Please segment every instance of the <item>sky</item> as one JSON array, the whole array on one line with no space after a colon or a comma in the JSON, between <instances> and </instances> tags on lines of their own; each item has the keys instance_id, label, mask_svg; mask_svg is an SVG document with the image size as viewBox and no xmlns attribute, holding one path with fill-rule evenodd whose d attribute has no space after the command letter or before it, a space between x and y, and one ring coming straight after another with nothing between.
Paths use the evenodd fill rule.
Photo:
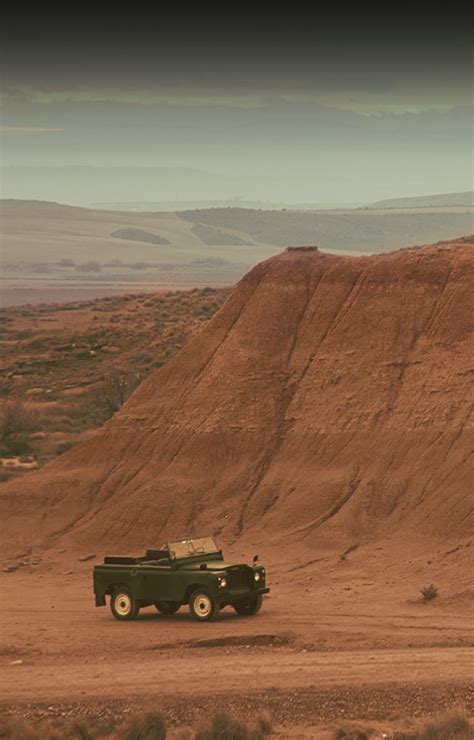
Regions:
<instances>
[{"instance_id":1,"label":"sky","mask_svg":"<svg viewBox=\"0 0 474 740\"><path fill-rule=\"evenodd\" d=\"M472 50L468 17L346 16L342 18L302 13L265 15L245 10L203 16L196 8L184 9L181 17L135 9L135 16L108 18L104 11L67 17L9 17L1 28L3 197L34 197L75 202L126 200L236 198L292 202L362 202L384 198L472 190ZM117 178L115 167L134 169Z\"/></svg>"}]
</instances>

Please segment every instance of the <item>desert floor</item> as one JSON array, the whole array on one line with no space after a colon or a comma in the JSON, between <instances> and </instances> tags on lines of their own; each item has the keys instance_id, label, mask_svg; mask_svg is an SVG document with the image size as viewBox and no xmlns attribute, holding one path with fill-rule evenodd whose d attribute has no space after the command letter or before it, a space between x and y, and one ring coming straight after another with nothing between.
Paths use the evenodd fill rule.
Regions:
<instances>
[{"instance_id":1,"label":"desert floor","mask_svg":"<svg viewBox=\"0 0 474 740\"><path fill-rule=\"evenodd\" d=\"M38 722L61 718L121 718L152 707L163 712L171 728L190 726L222 708L250 717L268 708L278 737L332 737L335 730L351 720L382 733L413 726L430 716L459 707L473 714L474 659L472 611L463 591L441 596L429 603L422 603L414 585L426 583L435 562L420 554L403 566L397 555L374 551L339 558L329 555L315 565L300 560L290 565L272 558L269 580L271 590L259 615L242 619L227 607L213 623L194 623L186 606L172 617L158 614L152 607L142 610L137 620L125 623L114 620L108 608L95 609L91 586L92 561L79 563L77 556L49 561L46 555L2 576L0 661L2 675L1 712ZM440 585L451 580L449 563L439 570Z\"/></svg>"}]
</instances>

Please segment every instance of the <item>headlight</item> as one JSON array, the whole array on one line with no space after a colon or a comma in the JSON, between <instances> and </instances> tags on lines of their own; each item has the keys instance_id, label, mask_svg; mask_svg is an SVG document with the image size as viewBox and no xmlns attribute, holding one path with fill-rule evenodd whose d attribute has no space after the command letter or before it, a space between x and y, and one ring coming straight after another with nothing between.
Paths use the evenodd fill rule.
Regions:
<instances>
[{"instance_id":1,"label":"headlight","mask_svg":"<svg viewBox=\"0 0 474 740\"><path fill-rule=\"evenodd\" d=\"M259 581L261 577L261 574L259 572L255 572L254 577L255 581Z\"/></svg>"},{"instance_id":2,"label":"headlight","mask_svg":"<svg viewBox=\"0 0 474 740\"><path fill-rule=\"evenodd\" d=\"M219 587L225 588L227 584L227 582L226 578L221 577L217 579L219 580L218 581Z\"/></svg>"}]
</instances>

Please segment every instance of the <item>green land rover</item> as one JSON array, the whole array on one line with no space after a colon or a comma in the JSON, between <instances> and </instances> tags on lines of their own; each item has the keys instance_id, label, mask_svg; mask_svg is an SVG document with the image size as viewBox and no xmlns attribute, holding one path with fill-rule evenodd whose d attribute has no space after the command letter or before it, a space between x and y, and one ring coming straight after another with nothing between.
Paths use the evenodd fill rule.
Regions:
<instances>
[{"instance_id":1,"label":"green land rover","mask_svg":"<svg viewBox=\"0 0 474 740\"><path fill-rule=\"evenodd\" d=\"M104 564L94 566L93 579L96 606L106 606L106 595L110 596L110 605L113 616L119 620L130 620L135 618L141 608L154 605L159 612L169 615L175 613L184 605L188 605L192 616L199 621L208 621L214 618L220 610L229 605L241 616L255 615L261 608L263 594L269 593L265 580L266 576L264 567L257 563L256 556L252 566L227 562L212 536L170 542L160 549L147 550L144 556L138 557L105 556Z\"/></svg>"}]
</instances>

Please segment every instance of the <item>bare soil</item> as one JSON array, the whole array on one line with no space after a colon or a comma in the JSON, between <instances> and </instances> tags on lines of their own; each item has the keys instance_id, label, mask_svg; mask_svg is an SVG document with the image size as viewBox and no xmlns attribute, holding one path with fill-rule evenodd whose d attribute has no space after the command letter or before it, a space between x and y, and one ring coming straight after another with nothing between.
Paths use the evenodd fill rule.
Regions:
<instances>
[{"instance_id":1,"label":"bare soil","mask_svg":"<svg viewBox=\"0 0 474 740\"><path fill-rule=\"evenodd\" d=\"M472 613L473 595L467 580L455 584L455 574L465 571L470 547L462 546L454 553L434 551L429 564L421 547L407 564L389 541L385 549L354 551L344 560L328 553L322 561L311 565L297 557L289 564L277 551L268 555L270 592L259 615L250 619L239 617L228 607L213 623L201 624L194 622L185 606L174 617L159 615L152 607L142 610L137 620L126 624L114 620L108 608L94 608L90 571L96 559L79 563L77 554L52 552L25 556L17 571L2 575L0 658L3 678L2 711L39 722L55 718L91 718L123 720L132 713L152 708L162 711L171 726L193 725L221 707L242 715L242 707L249 718L265 707L271 712L276 734L286 737L321 737L347 720L374 724L387 732L437 713L459 707L474 713L474 639ZM418 588L432 577L438 585L440 594L432 603L423 603ZM250 545L245 553L234 548L234 558L251 559Z\"/></svg>"}]
</instances>

